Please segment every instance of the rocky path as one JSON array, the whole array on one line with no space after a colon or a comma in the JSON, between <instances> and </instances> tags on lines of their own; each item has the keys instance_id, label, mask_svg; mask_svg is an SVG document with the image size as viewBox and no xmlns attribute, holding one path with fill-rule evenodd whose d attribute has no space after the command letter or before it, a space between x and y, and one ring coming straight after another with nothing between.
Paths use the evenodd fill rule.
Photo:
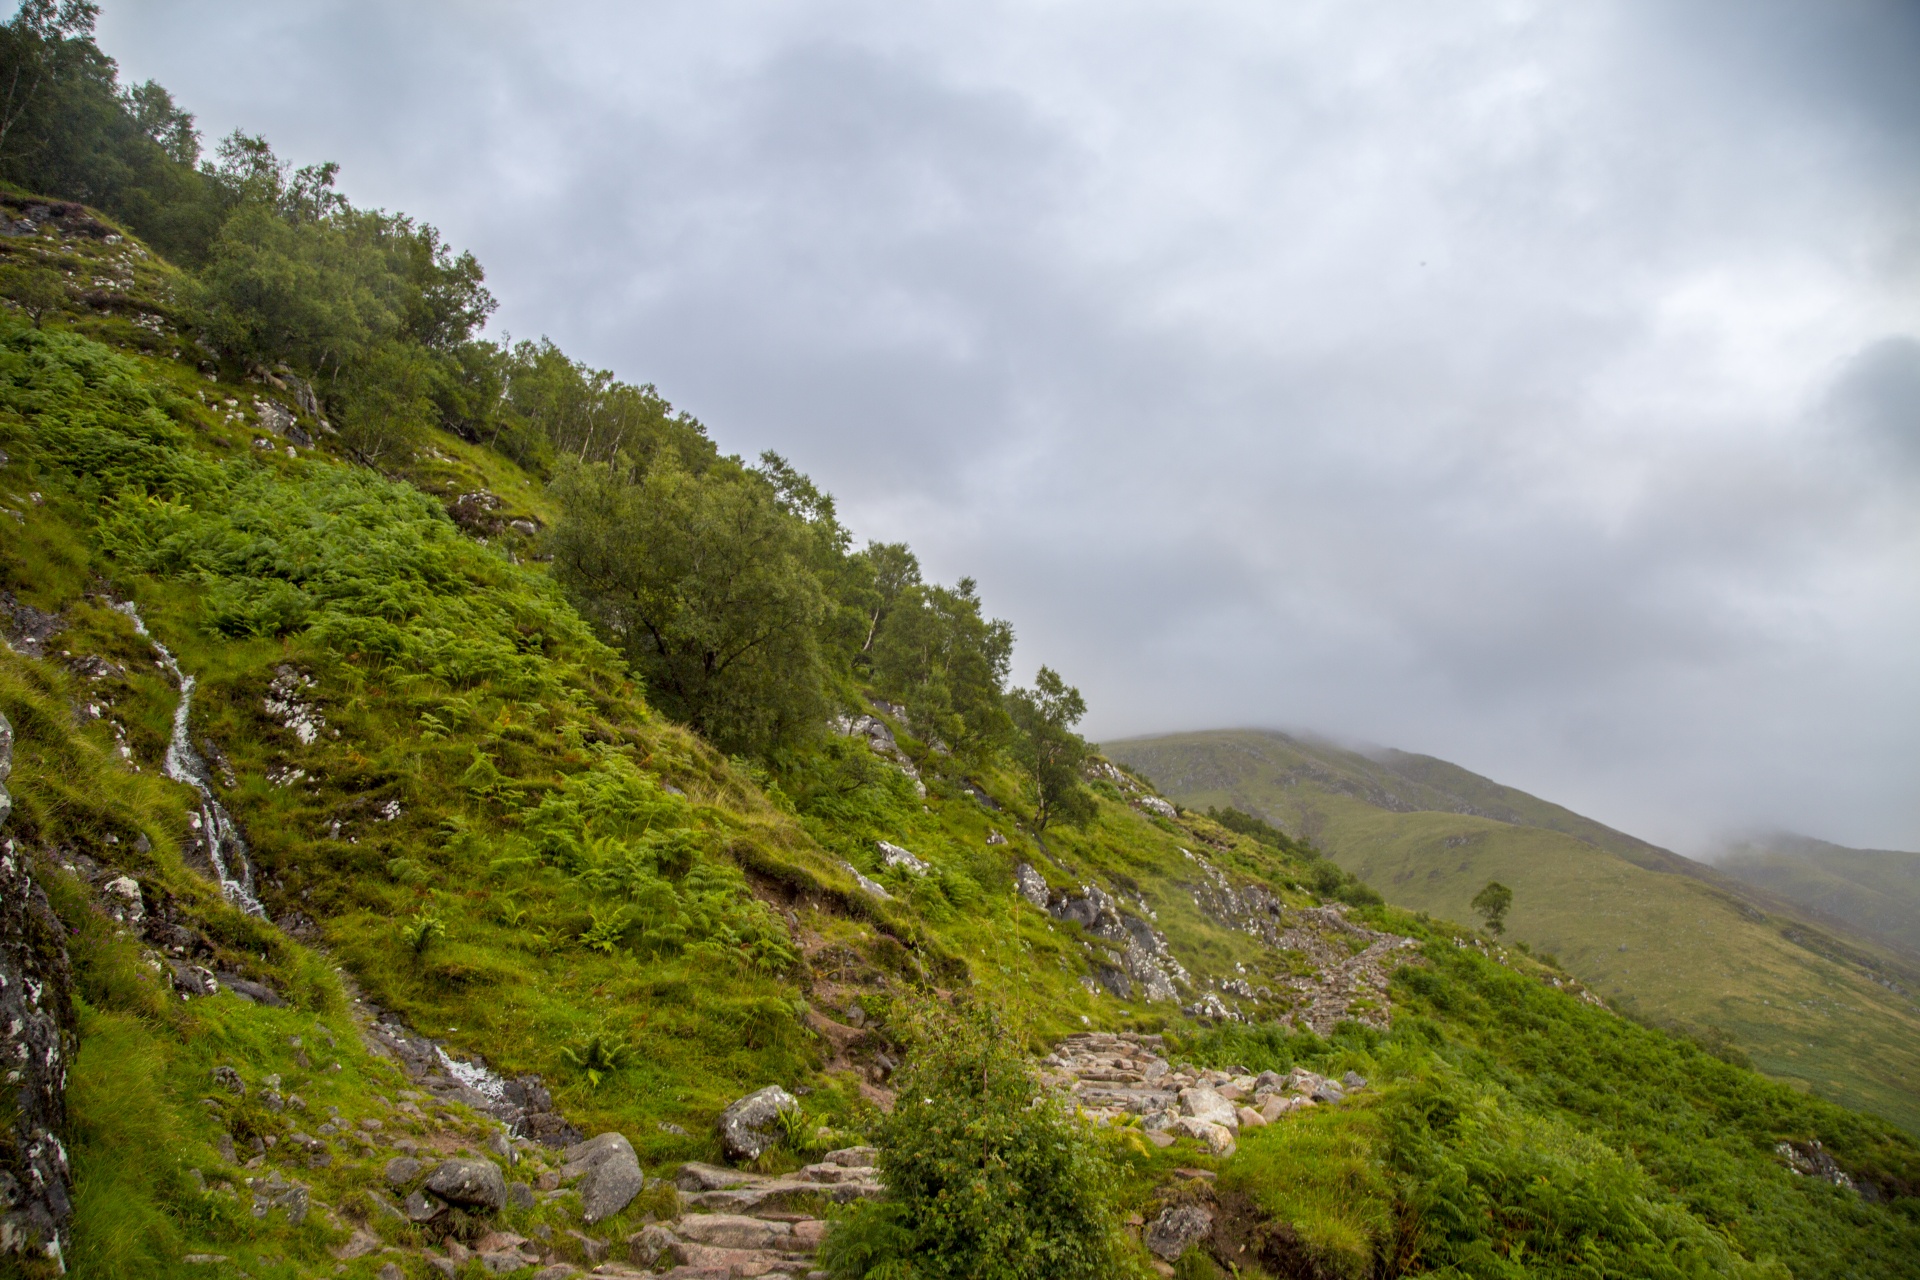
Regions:
<instances>
[{"instance_id":1,"label":"rocky path","mask_svg":"<svg viewBox=\"0 0 1920 1280\"><path fill-rule=\"evenodd\" d=\"M1367 1081L1352 1072L1338 1082L1299 1067L1286 1076L1273 1072L1227 1071L1168 1063L1161 1036L1123 1033L1085 1033L1068 1037L1040 1062L1044 1081L1062 1090L1092 1118L1111 1123L1137 1116L1148 1139L1165 1147L1184 1135L1202 1143L1217 1155L1232 1154L1241 1131L1264 1126L1297 1109L1341 1101L1349 1093L1366 1087Z\"/></svg>"}]
</instances>

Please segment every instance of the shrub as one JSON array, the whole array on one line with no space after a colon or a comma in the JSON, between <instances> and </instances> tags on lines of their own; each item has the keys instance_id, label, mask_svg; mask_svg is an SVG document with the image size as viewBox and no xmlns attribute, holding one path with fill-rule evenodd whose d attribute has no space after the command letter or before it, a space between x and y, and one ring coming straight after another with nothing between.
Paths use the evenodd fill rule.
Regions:
<instances>
[{"instance_id":1,"label":"shrub","mask_svg":"<svg viewBox=\"0 0 1920 1280\"><path fill-rule=\"evenodd\" d=\"M974 1280L1106 1279L1122 1272L1111 1205L1116 1173L1087 1126L1040 1086L1015 1038L992 1012L980 1008L958 1013L927 1005L905 1019L910 1053L896 1080L898 1104L879 1127L880 1167L889 1190L887 1200L862 1209L836 1225L822 1254L823 1265L840 1277L912 1276Z\"/></svg>"}]
</instances>

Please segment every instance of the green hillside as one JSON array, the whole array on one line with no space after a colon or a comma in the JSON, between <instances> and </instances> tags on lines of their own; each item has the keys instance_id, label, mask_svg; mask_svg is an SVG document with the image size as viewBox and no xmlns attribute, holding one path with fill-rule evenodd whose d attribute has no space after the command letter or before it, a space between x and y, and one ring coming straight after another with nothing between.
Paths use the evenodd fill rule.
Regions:
<instances>
[{"instance_id":1,"label":"green hillside","mask_svg":"<svg viewBox=\"0 0 1920 1280\"><path fill-rule=\"evenodd\" d=\"M1560 808L1429 757L1389 751L1373 756L1271 731L1221 731L1105 744L1110 755L1139 769L1184 806L1237 806L1312 841L1396 905L1452 919L1472 919L1469 900L1490 879L1514 889L1510 935L1549 955L1624 1010L1714 1041L1729 1040L1766 1073L1920 1128L1920 1015L1915 968L1905 956L1811 923L1780 900L1742 892L1737 882Z\"/></svg>"},{"instance_id":2,"label":"green hillside","mask_svg":"<svg viewBox=\"0 0 1920 1280\"><path fill-rule=\"evenodd\" d=\"M1920 953L1920 853L1845 847L1803 836L1779 833L1729 843L1713 856L1716 871L1885 944Z\"/></svg>"},{"instance_id":3,"label":"green hillside","mask_svg":"<svg viewBox=\"0 0 1920 1280\"><path fill-rule=\"evenodd\" d=\"M1615 1015L1566 969L1434 914L1397 909L1308 847L1263 827L1184 814L1077 736L1081 695L1047 667L1025 688L1009 680L1012 627L983 616L974 583L927 583L905 545L855 546L826 493L775 455L743 461L649 388L574 363L550 343L493 344L481 268L416 219L353 207L325 165L291 170L261 140L234 135L202 166L190 119L156 86L120 87L81 6L29 5L0 29L0 66L37 84L0 166L0 732L1 1275L386 1280L504 1276L843 1277L1920 1276L1920 1143L1883 1117L1795 1090L1689 1040ZM1328 790L1316 830L1382 811Z\"/></svg>"}]
</instances>

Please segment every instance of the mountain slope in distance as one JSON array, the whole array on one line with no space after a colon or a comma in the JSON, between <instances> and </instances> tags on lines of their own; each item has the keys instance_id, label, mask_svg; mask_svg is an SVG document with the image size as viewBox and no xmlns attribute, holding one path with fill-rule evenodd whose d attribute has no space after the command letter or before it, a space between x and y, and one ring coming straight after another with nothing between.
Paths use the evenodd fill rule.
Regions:
<instances>
[{"instance_id":1,"label":"mountain slope in distance","mask_svg":"<svg viewBox=\"0 0 1920 1280\"><path fill-rule=\"evenodd\" d=\"M1789 833L1769 833L1728 843L1714 858L1714 867L1725 875L1828 918L1844 922L1856 932L1888 945L1920 951L1920 852L1852 848Z\"/></svg>"},{"instance_id":2,"label":"mountain slope in distance","mask_svg":"<svg viewBox=\"0 0 1920 1280\"><path fill-rule=\"evenodd\" d=\"M1510 885L1516 895L1508 923L1511 937L1549 953L1625 1012L1739 1047L1766 1073L1920 1128L1920 968L1908 953L1845 933L1831 914L1817 918L1778 897L1565 809L1434 758L1395 751L1367 753L1268 730L1187 733L1104 744L1108 754L1149 776L1162 792L1188 808L1234 805L1312 842L1396 905L1456 920L1472 920L1471 897L1491 879Z\"/></svg>"}]
</instances>

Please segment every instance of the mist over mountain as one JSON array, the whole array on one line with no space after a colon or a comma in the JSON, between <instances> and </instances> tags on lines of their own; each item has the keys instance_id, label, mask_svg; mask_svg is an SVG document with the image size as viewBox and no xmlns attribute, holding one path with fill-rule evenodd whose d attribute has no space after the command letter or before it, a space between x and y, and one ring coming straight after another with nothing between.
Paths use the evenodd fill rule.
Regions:
<instances>
[{"instance_id":1,"label":"mist over mountain","mask_svg":"<svg viewBox=\"0 0 1920 1280\"><path fill-rule=\"evenodd\" d=\"M1724 830L1777 825L1861 846L1920 846L1911 764L1920 754L1916 349L1920 291L1910 212L1920 201L1920 10L1900 0L1821 5L1619 1L1595 7L1371 1L1342 7L836 4L262 5L233 0L120 0L101 28L132 81L154 75L197 111L207 136L262 131L298 161L340 159L363 202L422 211L485 262L503 300L495 331L552 338L592 366L662 386L746 457L774 447L829 487L862 535L912 543L936 579L978 578L991 615L1018 620L1020 671L1046 661L1075 670L1098 738L1248 723L1305 725L1428 751L1696 856Z\"/></svg>"},{"instance_id":2,"label":"mist over mountain","mask_svg":"<svg viewBox=\"0 0 1920 1280\"><path fill-rule=\"evenodd\" d=\"M1920 952L1920 853L1893 850L1855 849L1788 832L1767 832L1728 840L1710 855L1715 869L1831 918L1842 920L1862 933Z\"/></svg>"}]
</instances>

